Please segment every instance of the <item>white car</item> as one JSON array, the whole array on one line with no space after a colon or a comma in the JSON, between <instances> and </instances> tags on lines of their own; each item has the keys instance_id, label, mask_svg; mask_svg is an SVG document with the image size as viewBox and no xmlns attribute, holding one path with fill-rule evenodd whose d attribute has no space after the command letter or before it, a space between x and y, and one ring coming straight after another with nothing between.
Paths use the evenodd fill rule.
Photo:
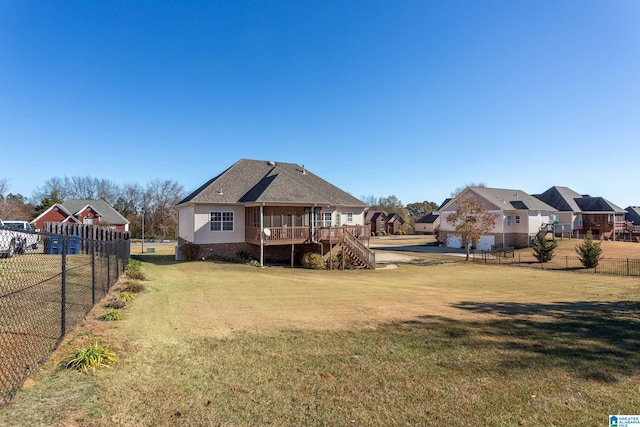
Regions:
<instances>
[{"instance_id":1,"label":"white car","mask_svg":"<svg viewBox=\"0 0 640 427\"><path fill-rule=\"evenodd\" d=\"M23 240L23 244L24 248L29 247L33 249L37 249L39 239L39 235L37 234L40 230L33 228L30 223L26 221L12 220L3 221L5 227L13 228L18 231Z\"/></svg>"},{"instance_id":2,"label":"white car","mask_svg":"<svg viewBox=\"0 0 640 427\"><path fill-rule=\"evenodd\" d=\"M5 225L1 219L0 222L0 257L10 258L16 253L24 252L26 244L24 239L21 234L14 229L9 228L5 227Z\"/></svg>"}]
</instances>

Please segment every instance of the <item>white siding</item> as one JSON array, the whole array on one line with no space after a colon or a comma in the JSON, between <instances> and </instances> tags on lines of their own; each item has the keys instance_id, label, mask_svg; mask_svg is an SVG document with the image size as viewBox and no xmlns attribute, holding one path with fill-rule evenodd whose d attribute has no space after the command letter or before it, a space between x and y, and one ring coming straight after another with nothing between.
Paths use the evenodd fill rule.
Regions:
<instances>
[{"instance_id":1,"label":"white siding","mask_svg":"<svg viewBox=\"0 0 640 427\"><path fill-rule=\"evenodd\" d=\"M365 215L364 210L357 208L338 208L334 211L333 220L333 224L336 224L336 215L340 215L340 225L364 225ZM347 213L353 213L353 218L351 222L347 222Z\"/></svg>"},{"instance_id":2,"label":"white siding","mask_svg":"<svg viewBox=\"0 0 640 427\"><path fill-rule=\"evenodd\" d=\"M193 206L183 206L178 209L178 237L179 237L190 242L194 242L194 210Z\"/></svg>"},{"instance_id":3,"label":"white siding","mask_svg":"<svg viewBox=\"0 0 640 427\"><path fill-rule=\"evenodd\" d=\"M232 205L197 205L194 212L195 243L200 244L227 243L237 243L245 241L245 211L244 206ZM234 212L234 231L210 231L210 213L213 211Z\"/></svg>"}]
</instances>

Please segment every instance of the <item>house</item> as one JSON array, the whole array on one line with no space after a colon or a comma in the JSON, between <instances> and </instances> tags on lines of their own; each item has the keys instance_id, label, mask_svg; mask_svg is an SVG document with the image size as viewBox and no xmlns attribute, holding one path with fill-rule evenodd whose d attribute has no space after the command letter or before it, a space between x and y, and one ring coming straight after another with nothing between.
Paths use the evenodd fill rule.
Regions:
<instances>
[{"instance_id":1,"label":"house","mask_svg":"<svg viewBox=\"0 0 640 427\"><path fill-rule=\"evenodd\" d=\"M382 232L388 235L393 235L399 232L404 222L404 221L399 215L391 213L391 214L384 211L368 211L365 218L365 223L371 225L371 232L376 234Z\"/></svg>"},{"instance_id":2,"label":"house","mask_svg":"<svg viewBox=\"0 0 640 427\"><path fill-rule=\"evenodd\" d=\"M640 206L630 206L625 209L625 221L630 224L637 227L640 227Z\"/></svg>"},{"instance_id":3,"label":"house","mask_svg":"<svg viewBox=\"0 0 640 427\"><path fill-rule=\"evenodd\" d=\"M222 173L208 181L177 204L178 216L178 246L189 242L200 245L198 257L214 255L230 257L241 251L247 252L264 264L265 259L277 261L290 260L292 265L307 252L314 251L326 255L338 250L349 255L353 262L369 268L375 268L373 253L367 248L370 236L370 227L365 225L365 204L351 195L314 174L303 166L291 163L241 159Z\"/></svg>"},{"instance_id":4,"label":"house","mask_svg":"<svg viewBox=\"0 0 640 427\"><path fill-rule=\"evenodd\" d=\"M130 222L105 201L100 200L75 199L77 200L68 200L63 203L58 203L51 206L37 217L31 223L35 228L44 229L44 224L47 222L107 225L112 228L123 231L128 231Z\"/></svg>"},{"instance_id":5,"label":"house","mask_svg":"<svg viewBox=\"0 0 640 427\"><path fill-rule=\"evenodd\" d=\"M575 237L582 237L590 230L595 238L610 237L615 229L621 230L624 226L626 211L616 205L601 197L592 197L588 195L581 195L567 187L555 186L536 196L535 197L553 207L558 211L554 227L556 233L564 231Z\"/></svg>"},{"instance_id":6,"label":"house","mask_svg":"<svg viewBox=\"0 0 640 427\"><path fill-rule=\"evenodd\" d=\"M414 225L415 233L421 235L434 234L436 230L440 223L440 215L437 213L431 213L424 216L415 222Z\"/></svg>"},{"instance_id":7,"label":"house","mask_svg":"<svg viewBox=\"0 0 640 427\"><path fill-rule=\"evenodd\" d=\"M454 226L447 221L447 217L454 213L460 201L467 197L471 197L477 200L486 211L497 214L497 219L493 228L483 236L477 244L476 249L489 250L495 247L514 247L519 248L529 246L532 238L554 221L556 210L547 204L521 190L491 188L481 187L467 187L457 195L442 205L439 209L441 218L439 228L440 239L449 247L464 248L464 243L454 232Z\"/></svg>"}]
</instances>

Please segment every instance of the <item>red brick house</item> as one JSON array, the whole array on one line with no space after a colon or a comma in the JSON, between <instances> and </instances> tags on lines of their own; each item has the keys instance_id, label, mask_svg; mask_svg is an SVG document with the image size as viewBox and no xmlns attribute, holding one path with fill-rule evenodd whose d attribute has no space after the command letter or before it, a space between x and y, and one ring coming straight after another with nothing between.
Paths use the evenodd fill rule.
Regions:
<instances>
[{"instance_id":1,"label":"red brick house","mask_svg":"<svg viewBox=\"0 0 640 427\"><path fill-rule=\"evenodd\" d=\"M368 211L364 222L370 224L372 233L383 232L390 236L400 231L401 227L404 223L404 221L399 215L391 213L391 214L384 211Z\"/></svg>"},{"instance_id":2,"label":"red brick house","mask_svg":"<svg viewBox=\"0 0 640 427\"><path fill-rule=\"evenodd\" d=\"M31 221L32 226L36 228L43 229L46 222L70 223L102 225L107 225L115 229L123 231L128 231L130 222L112 207L102 200L69 200L62 203L55 204Z\"/></svg>"}]
</instances>

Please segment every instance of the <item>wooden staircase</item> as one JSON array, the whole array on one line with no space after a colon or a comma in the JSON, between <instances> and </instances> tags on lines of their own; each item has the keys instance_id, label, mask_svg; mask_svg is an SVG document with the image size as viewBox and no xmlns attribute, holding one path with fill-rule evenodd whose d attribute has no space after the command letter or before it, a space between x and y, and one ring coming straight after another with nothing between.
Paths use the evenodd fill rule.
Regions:
<instances>
[{"instance_id":1,"label":"wooden staircase","mask_svg":"<svg viewBox=\"0 0 640 427\"><path fill-rule=\"evenodd\" d=\"M375 269L375 254L361 242L351 233L346 230L341 235L341 237L336 243L330 242L331 248L324 256L324 260L328 260L333 256L339 253L342 253L344 263L345 257L349 260L351 265L355 266L358 268Z\"/></svg>"}]
</instances>

